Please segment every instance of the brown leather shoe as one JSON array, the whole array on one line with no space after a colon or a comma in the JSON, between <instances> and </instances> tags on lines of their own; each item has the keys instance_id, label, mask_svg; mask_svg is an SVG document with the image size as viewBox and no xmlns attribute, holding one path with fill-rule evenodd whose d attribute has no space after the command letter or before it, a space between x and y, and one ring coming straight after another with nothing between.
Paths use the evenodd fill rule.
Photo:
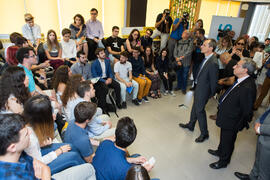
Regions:
<instances>
[{"instance_id":1,"label":"brown leather shoe","mask_svg":"<svg viewBox=\"0 0 270 180\"><path fill-rule=\"evenodd\" d=\"M216 120L217 119L217 115L215 114L216 115L211 115L208 117L212 120Z\"/></svg>"}]
</instances>

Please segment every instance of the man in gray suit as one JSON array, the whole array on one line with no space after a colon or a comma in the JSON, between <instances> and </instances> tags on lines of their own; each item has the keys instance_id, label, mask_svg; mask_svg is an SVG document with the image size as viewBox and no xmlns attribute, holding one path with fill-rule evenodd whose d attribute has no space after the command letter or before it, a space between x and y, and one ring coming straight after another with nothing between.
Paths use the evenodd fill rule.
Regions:
<instances>
[{"instance_id":1,"label":"man in gray suit","mask_svg":"<svg viewBox=\"0 0 270 180\"><path fill-rule=\"evenodd\" d=\"M256 152L255 162L252 170L251 171L249 175L238 172L234 172L235 176L242 180L269 180L270 178L270 106L261 117L256 120L255 126L254 128L256 132L259 136L258 137Z\"/></svg>"},{"instance_id":2,"label":"man in gray suit","mask_svg":"<svg viewBox=\"0 0 270 180\"><path fill-rule=\"evenodd\" d=\"M185 124L181 123L179 125L180 127L189 129L189 130L193 132L196 121L198 120L201 133L199 137L194 141L198 143L201 142L209 138L205 108L206 105L210 97L214 96L216 91L217 84L218 78L218 65L216 56L212 53L215 51L216 45L216 41L213 39L209 39L204 41L203 45L201 47L201 52L204 53L205 57L201 64L199 69L198 70L197 76L195 80L195 84L196 86L194 94L194 99L190 117L190 119L189 123Z\"/></svg>"}]
</instances>

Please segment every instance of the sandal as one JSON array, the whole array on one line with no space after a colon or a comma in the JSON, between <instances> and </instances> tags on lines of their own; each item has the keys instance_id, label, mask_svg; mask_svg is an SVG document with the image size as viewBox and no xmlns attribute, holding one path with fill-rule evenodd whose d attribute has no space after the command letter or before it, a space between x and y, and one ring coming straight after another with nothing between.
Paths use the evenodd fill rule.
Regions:
<instances>
[{"instance_id":1,"label":"sandal","mask_svg":"<svg viewBox=\"0 0 270 180\"><path fill-rule=\"evenodd\" d=\"M150 95L150 97L154 98L152 99L157 99L157 96L152 90L149 95Z\"/></svg>"},{"instance_id":2,"label":"sandal","mask_svg":"<svg viewBox=\"0 0 270 180\"><path fill-rule=\"evenodd\" d=\"M160 98L161 98L161 93L159 89L157 92L157 97Z\"/></svg>"}]
</instances>

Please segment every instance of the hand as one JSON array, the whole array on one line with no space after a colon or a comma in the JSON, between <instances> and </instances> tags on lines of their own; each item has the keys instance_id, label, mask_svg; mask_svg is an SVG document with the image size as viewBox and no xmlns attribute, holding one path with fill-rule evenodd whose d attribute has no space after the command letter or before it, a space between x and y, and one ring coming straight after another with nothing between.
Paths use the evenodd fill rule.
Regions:
<instances>
[{"instance_id":1,"label":"hand","mask_svg":"<svg viewBox=\"0 0 270 180\"><path fill-rule=\"evenodd\" d=\"M35 177L39 179L47 180L51 179L51 175L50 168L48 166L41 162L36 159L34 159L33 162L33 166Z\"/></svg>"},{"instance_id":2,"label":"hand","mask_svg":"<svg viewBox=\"0 0 270 180\"><path fill-rule=\"evenodd\" d=\"M81 38L82 41L86 39L85 35L84 37L83 35Z\"/></svg>"},{"instance_id":3,"label":"hand","mask_svg":"<svg viewBox=\"0 0 270 180\"><path fill-rule=\"evenodd\" d=\"M168 80L168 74L166 73L164 73L164 77Z\"/></svg>"},{"instance_id":4,"label":"hand","mask_svg":"<svg viewBox=\"0 0 270 180\"><path fill-rule=\"evenodd\" d=\"M90 138L89 139L90 141L93 146L99 146L100 142L97 140Z\"/></svg>"},{"instance_id":5,"label":"hand","mask_svg":"<svg viewBox=\"0 0 270 180\"><path fill-rule=\"evenodd\" d=\"M163 14L161 21L162 19L162 22L165 21L166 14Z\"/></svg>"},{"instance_id":6,"label":"hand","mask_svg":"<svg viewBox=\"0 0 270 180\"><path fill-rule=\"evenodd\" d=\"M184 59L185 56L181 56L180 58L181 60Z\"/></svg>"},{"instance_id":7,"label":"hand","mask_svg":"<svg viewBox=\"0 0 270 180\"><path fill-rule=\"evenodd\" d=\"M6 109L9 110L14 113L22 114L23 110L23 105L20 103L18 101L16 97L12 97L8 98L8 100L6 106L7 106Z\"/></svg>"},{"instance_id":8,"label":"hand","mask_svg":"<svg viewBox=\"0 0 270 180\"><path fill-rule=\"evenodd\" d=\"M224 82L223 79L219 79L221 80L218 80L218 84L221 85L223 85Z\"/></svg>"},{"instance_id":9,"label":"hand","mask_svg":"<svg viewBox=\"0 0 270 180\"><path fill-rule=\"evenodd\" d=\"M134 157L132 161L134 162L132 163L138 164L142 164L146 162L147 161L145 157L141 156L135 158Z\"/></svg>"},{"instance_id":10,"label":"hand","mask_svg":"<svg viewBox=\"0 0 270 180\"><path fill-rule=\"evenodd\" d=\"M64 145L59 148L61 149L63 153L67 152L71 150L71 148L69 144L65 145Z\"/></svg>"},{"instance_id":11,"label":"hand","mask_svg":"<svg viewBox=\"0 0 270 180\"><path fill-rule=\"evenodd\" d=\"M111 84L112 83L112 79L110 78L109 78L106 80L107 84Z\"/></svg>"},{"instance_id":12,"label":"hand","mask_svg":"<svg viewBox=\"0 0 270 180\"><path fill-rule=\"evenodd\" d=\"M110 128L112 127L112 123L113 122L109 121L104 122L109 125L109 129Z\"/></svg>"},{"instance_id":13,"label":"hand","mask_svg":"<svg viewBox=\"0 0 270 180\"><path fill-rule=\"evenodd\" d=\"M175 59L176 61L180 61L180 57L176 57Z\"/></svg>"},{"instance_id":14,"label":"hand","mask_svg":"<svg viewBox=\"0 0 270 180\"><path fill-rule=\"evenodd\" d=\"M43 141L45 142L42 142L41 147L44 147L52 144L52 139L50 138L47 139Z\"/></svg>"},{"instance_id":15,"label":"hand","mask_svg":"<svg viewBox=\"0 0 270 180\"><path fill-rule=\"evenodd\" d=\"M177 63L180 67L182 65L181 61L178 61Z\"/></svg>"},{"instance_id":16,"label":"hand","mask_svg":"<svg viewBox=\"0 0 270 180\"><path fill-rule=\"evenodd\" d=\"M82 30L83 24L80 25L80 30Z\"/></svg>"},{"instance_id":17,"label":"hand","mask_svg":"<svg viewBox=\"0 0 270 180\"><path fill-rule=\"evenodd\" d=\"M256 122L254 127L256 134L259 134L258 129L261 125L261 124L257 122L257 124Z\"/></svg>"},{"instance_id":18,"label":"hand","mask_svg":"<svg viewBox=\"0 0 270 180\"><path fill-rule=\"evenodd\" d=\"M99 39L97 38L92 39L97 43L99 42Z\"/></svg>"},{"instance_id":19,"label":"hand","mask_svg":"<svg viewBox=\"0 0 270 180\"><path fill-rule=\"evenodd\" d=\"M48 60L46 61L45 62L40 64L39 67L41 68L45 68L49 66L50 65Z\"/></svg>"},{"instance_id":20,"label":"hand","mask_svg":"<svg viewBox=\"0 0 270 180\"><path fill-rule=\"evenodd\" d=\"M151 171L154 166L155 165L152 165L148 163L144 165L144 167L148 172Z\"/></svg>"}]
</instances>

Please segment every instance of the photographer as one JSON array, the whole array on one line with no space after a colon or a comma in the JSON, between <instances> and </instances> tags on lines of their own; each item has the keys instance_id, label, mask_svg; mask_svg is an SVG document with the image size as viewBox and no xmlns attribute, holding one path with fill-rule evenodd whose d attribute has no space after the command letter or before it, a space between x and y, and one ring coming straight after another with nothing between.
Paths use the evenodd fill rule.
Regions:
<instances>
[{"instance_id":1,"label":"photographer","mask_svg":"<svg viewBox=\"0 0 270 180\"><path fill-rule=\"evenodd\" d=\"M181 38L183 31L189 28L189 21L188 23L189 17L189 13L185 12L184 13L182 18L176 18L174 21L173 25L172 30L169 41L168 42L169 55L169 59L172 63L173 59L173 53L175 45Z\"/></svg>"},{"instance_id":2,"label":"photographer","mask_svg":"<svg viewBox=\"0 0 270 180\"><path fill-rule=\"evenodd\" d=\"M170 11L169 9L165 9L163 12L163 13L158 14L155 25L155 29L151 37L153 39L158 36L162 37L161 38L160 46L160 50L166 47L166 46L168 39L170 31L170 30L172 23L173 22L171 17L170 16Z\"/></svg>"},{"instance_id":3,"label":"photographer","mask_svg":"<svg viewBox=\"0 0 270 180\"><path fill-rule=\"evenodd\" d=\"M229 51L228 51L231 55L233 60L234 59L238 61L243 57L250 57L249 51L247 50L246 49L246 42L244 38L243 37L239 37L235 42L234 47Z\"/></svg>"}]
</instances>

